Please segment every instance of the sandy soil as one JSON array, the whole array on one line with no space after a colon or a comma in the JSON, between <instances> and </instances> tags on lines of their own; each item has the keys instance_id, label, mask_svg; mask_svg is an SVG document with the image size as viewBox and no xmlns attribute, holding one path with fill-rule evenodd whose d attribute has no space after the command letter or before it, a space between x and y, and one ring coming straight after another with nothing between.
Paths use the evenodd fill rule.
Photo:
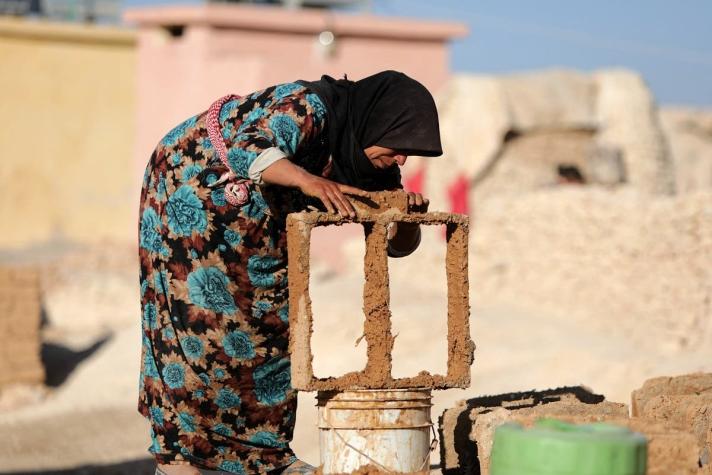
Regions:
<instances>
[{"instance_id":1,"label":"sandy soil","mask_svg":"<svg viewBox=\"0 0 712 475\"><path fill-rule=\"evenodd\" d=\"M123 317L134 305L133 275L99 265L80 274L84 280L90 274L99 279L106 272L112 273L107 286L83 295L82 306L75 306L72 318L65 316L66 326L56 325L44 329L46 337L70 355L83 355L88 347L94 350L72 368L62 383L46 392L14 390L6 392L0 400L1 470L8 472L113 464L145 458L148 441L147 425L135 411L140 343L138 320L131 322ZM477 345L470 389L434 392L433 421L457 400L486 394L583 384L615 401L628 402L630 393L649 377L712 369L710 344L679 350L668 348L661 352L660 341L638 339L593 325L589 327L576 320L501 304L491 305L477 300L477 283L473 281L472 335ZM409 376L423 369L444 372L446 357L445 291L437 276L444 271L436 264L439 258L424 251L410 258L423 260L423 275L407 280L399 267L411 272L405 261L391 261L393 275L391 293L395 340L394 357L394 376ZM335 274L315 264L312 277L312 292L316 325L314 337L316 375L339 374L364 367L365 344L353 345L362 333L363 316L361 309L362 273L354 262L348 263L349 273ZM294 448L307 462L318 464L319 456L314 393L301 393ZM120 307L115 320L105 310L108 296ZM84 317L95 323L84 332L74 323ZM351 254L359 255L361 243L350 244ZM437 228L429 239L439 239ZM51 303L47 308L65 308ZM66 279L62 285L75 285ZM52 292L62 295L58 286ZM437 463L437 453L431 462Z\"/></svg>"}]
</instances>

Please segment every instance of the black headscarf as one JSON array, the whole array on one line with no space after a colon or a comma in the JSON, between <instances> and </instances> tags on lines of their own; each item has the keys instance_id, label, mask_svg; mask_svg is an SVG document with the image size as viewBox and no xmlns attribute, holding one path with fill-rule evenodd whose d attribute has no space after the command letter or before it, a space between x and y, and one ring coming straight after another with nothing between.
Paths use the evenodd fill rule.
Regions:
<instances>
[{"instance_id":1,"label":"black headscarf","mask_svg":"<svg viewBox=\"0 0 712 475\"><path fill-rule=\"evenodd\" d=\"M432 95L422 84L400 72L385 71L355 82L345 79L338 80L325 75L317 82L298 81L318 95L326 105L329 146L333 161L333 169L330 178L335 181L371 191L400 188L400 171L397 165L384 170L374 167L364 153L364 148L374 145L387 147L409 155L438 156L442 154L439 131L438 115Z\"/></svg>"}]
</instances>

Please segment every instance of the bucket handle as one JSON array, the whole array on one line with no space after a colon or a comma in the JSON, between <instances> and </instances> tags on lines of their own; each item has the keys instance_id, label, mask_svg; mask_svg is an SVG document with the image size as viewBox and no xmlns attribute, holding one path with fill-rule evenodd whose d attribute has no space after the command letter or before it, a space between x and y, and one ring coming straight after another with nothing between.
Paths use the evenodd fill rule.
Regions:
<instances>
[{"instance_id":1,"label":"bucket handle","mask_svg":"<svg viewBox=\"0 0 712 475\"><path fill-rule=\"evenodd\" d=\"M351 444L339 433L338 429L332 427L327 424L327 427L334 431L334 432L344 444L373 463L386 473L391 473L395 474L399 473L392 470L386 467L356 447ZM430 426L433 436L430 445L428 453L419 467L418 471L423 471L428 464L431 454L438 446L438 441L434 427L435 426L431 422Z\"/></svg>"}]
</instances>

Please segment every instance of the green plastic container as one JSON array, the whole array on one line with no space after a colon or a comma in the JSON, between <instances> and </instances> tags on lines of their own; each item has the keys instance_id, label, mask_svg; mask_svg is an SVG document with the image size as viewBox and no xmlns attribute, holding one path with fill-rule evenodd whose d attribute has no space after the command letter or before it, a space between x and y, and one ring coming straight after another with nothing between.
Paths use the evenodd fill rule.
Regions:
<instances>
[{"instance_id":1,"label":"green plastic container","mask_svg":"<svg viewBox=\"0 0 712 475\"><path fill-rule=\"evenodd\" d=\"M646 475L647 443L645 437L626 428L602 423L575 425L552 419L544 419L537 422L534 428L525 429L518 424L508 423L501 426L496 429L490 461L490 475Z\"/></svg>"}]
</instances>

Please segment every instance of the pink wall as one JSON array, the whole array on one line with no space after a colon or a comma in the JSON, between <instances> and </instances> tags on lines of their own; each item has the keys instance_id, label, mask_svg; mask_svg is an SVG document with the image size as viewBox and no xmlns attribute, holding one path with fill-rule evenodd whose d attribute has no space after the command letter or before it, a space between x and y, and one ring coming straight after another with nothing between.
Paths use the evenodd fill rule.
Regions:
<instances>
[{"instance_id":1,"label":"pink wall","mask_svg":"<svg viewBox=\"0 0 712 475\"><path fill-rule=\"evenodd\" d=\"M347 74L352 79L358 79L384 69L400 70L418 79L435 93L450 76L448 41L467 34L466 26L460 24L387 18L370 15L351 15L312 10L292 10L268 6L207 4L196 6L155 7L129 10L124 18L139 28L137 126L135 164L139 183L148 158L158 140L173 126L189 116L206 109L215 98L228 93L247 93L273 84L301 79L317 79L324 73L336 76ZM324 30L331 30L336 38L331 55L319 44L316 37ZM172 37L165 26L184 26L182 37Z\"/></svg>"}]
</instances>

